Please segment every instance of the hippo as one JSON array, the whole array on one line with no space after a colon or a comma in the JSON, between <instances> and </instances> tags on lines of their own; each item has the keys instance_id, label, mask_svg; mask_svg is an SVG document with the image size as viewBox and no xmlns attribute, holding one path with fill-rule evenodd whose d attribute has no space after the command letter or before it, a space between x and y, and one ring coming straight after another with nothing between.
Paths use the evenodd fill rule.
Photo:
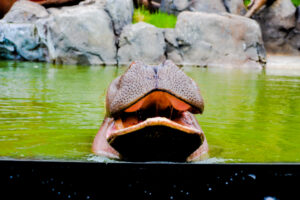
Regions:
<instances>
[{"instance_id":1,"label":"hippo","mask_svg":"<svg viewBox=\"0 0 300 200\"><path fill-rule=\"evenodd\" d=\"M106 98L106 113L105 118L95 138L92 146L92 150L95 154L109 158L127 161L155 161L188 162L201 160L208 157L208 144L205 136L194 115L203 113L204 107L204 102L197 84L169 59L160 64L155 66L146 65L142 62L133 62L129 67L124 74L112 81L107 91Z\"/></svg>"}]
</instances>

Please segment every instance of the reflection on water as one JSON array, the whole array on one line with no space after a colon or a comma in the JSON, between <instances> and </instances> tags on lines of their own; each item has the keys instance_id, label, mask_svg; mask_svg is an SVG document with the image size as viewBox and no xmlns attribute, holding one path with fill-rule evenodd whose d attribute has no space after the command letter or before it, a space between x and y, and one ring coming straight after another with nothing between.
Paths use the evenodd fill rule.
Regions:
<instances>
[{"instance_id":1,"label":"reflection on water","mask_svg":"<svg viewBox=\"0 0 300 200\"><path fill-rule=\"evenodd\" d=\"M124 72L125 67L119 67L55 66L50 64L5 62L1 61L0 69L0 157L5 158L78 160L89 161L105 161L94 157L91 153L91 145L104 116L105 111L104 104L106 88L112 79ZM211 159L205 162L300 162L300 76L292 73L285 74L270 70L264 71L258 71L231 69L216 69L189 67L184 67L183 70L196 81L199 85L205 101L205 111L198 119L207 137L210 149Z\"/></svg>"}]
</instances>

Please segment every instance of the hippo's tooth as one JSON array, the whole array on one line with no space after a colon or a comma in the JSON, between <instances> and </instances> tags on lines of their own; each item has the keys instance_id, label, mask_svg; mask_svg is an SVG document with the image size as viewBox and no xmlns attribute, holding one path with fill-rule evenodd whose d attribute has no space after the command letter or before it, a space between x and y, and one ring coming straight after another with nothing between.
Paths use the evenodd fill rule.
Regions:
<instances>
[{"instance_id":1,"label":"hippo's tooth","mask_svg":"<svg viewBox=\"0 0 300 200\"><path fill-rule=\"evenodd\" d=\"M118 130L125 128L124 127L122 120L123 119L118 118L120 119L118 119L115 121L115 125Z\"/></svg>"}]
</instances>

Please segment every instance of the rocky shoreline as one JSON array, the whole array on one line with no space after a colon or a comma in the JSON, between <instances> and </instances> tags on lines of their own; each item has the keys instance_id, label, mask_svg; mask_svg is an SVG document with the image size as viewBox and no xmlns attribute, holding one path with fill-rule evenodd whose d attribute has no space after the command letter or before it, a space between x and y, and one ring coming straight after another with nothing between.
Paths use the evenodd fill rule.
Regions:
<instances>
[{"instance_id":1,"label":"rocky shoreline","mask_svg":"<svg viewBox=\"0 0 300 200\"><path fill-rule=\"evenodd\" d=\"M213 13L184 11L178 14L177 23L175 29L164 29L142 22L132 25L132 18L134 9L132 0L86 0L77 5L58 8L46 8L30 1L21 0L16 3L0 22L0 58L5 59L39 61L61 64L94 65L127 65L136 60L141 60L150 64L157 64L169 58L179 65L214 66L221 67L260 67L266 64L266 55L262 32L258 23L254 20L237 15L224 12Z\"/></svg>"}]
</instances>

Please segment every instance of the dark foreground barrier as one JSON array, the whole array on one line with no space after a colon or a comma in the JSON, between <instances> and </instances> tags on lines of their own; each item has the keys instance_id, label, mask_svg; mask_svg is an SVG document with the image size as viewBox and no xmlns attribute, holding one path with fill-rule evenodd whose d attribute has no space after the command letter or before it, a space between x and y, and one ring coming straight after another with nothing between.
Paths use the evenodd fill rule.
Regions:
<instances>
[{"instance_id":1,"label":"dark foreground barrier","mask_svg":"<svg viewBox=\"0 0 300 200\"><path fill-rule=\"evenodd\" d=\"M36 161L0 161L0 174L1 194L0 199L104 199L206 199L250 199L300 199L300 164L199 164L155 163L106 163Z\"/></svg>"}]
</instances>

